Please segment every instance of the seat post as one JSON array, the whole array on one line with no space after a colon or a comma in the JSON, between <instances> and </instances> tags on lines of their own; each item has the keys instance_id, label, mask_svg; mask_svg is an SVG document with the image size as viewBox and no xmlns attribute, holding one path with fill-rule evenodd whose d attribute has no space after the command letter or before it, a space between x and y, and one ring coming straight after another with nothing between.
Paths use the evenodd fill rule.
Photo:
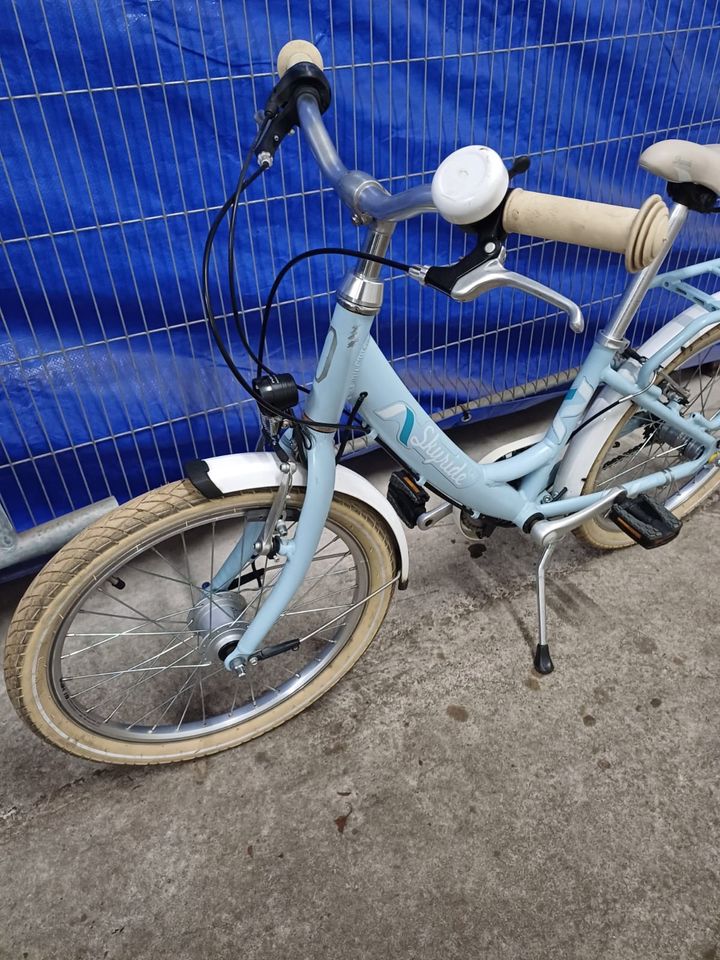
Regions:
<instances>
[{"instance_id":1,"label":"seat post","mask_svg":"<svg viewBox=\"0 0 720 960\"><path fill-rule=\"evenodd\" d=\"M624 348L627 344L624 336L644 297L673 243L685 222L689 208L675 202L671 208L667 236L659 252L650 264L638 273L627 288L615 314L607 327L598 335L597 340L601 345L619 350Z\"/></svg>"}]
</instances>

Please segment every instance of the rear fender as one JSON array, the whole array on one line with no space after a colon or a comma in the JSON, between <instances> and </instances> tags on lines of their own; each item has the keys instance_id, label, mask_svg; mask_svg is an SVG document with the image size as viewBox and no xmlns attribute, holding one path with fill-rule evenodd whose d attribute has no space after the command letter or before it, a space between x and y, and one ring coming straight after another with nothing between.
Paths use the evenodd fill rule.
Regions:
<instances>
[{"instance_id":1,"label":"rear fender","mask_svg":"<svg viewBox=\"0 0 720 960\"><path fill-rule=\"evenodd\" d=\"M633 401L629 400L614 407L580 431L570 444L561 463L553 485L556 490L566 489L566 498L580 495L587 476L608 437L631 407ZM702 306L692 306L672 319L639 347L637 352L648 358L662 348L665 344L705 311ZM587 410L584 421L588 420L620 397L619 393L607 387L600 392ZM637 365L631 360L624 365L631 370L637 370ZM678 351L664 363L677 356ZM703 336L709 327L697 336ZM713 295L720 298L720 292Z\"/></svg>"}]
</instances>

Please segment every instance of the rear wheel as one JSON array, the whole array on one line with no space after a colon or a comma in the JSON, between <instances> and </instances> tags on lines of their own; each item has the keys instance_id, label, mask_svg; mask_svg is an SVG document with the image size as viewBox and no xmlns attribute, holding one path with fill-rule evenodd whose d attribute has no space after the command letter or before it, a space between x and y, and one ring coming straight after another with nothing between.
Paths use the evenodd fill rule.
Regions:
<instances>
[{"instance_id":1,"label":"rear wheel","mask_svg":"<svg viewBox=\"0 0 720 960\"><path fill-rule=\"evenodd\" d=\"M141 764L185 760L231 747L264 733L300 712L340 679L366 649L382 623L393 592L397 566L394 545L382 519L362 503L337 494L308 574L287 610L264 640L264 646L299 638L298 648L249 666L242 678L225 670L222 661L270 594L286 560L279 556L258 558L225 590L208 595L206 586L244 534L249 511L253 521L267 515L275 490L248 492L208 501L185 480L156 490L112 512L74 539L49 562L28 590L12 620L5 652L6 682L11 699L23 719L41 736L70 753L105 762ZM285 515L288 538L293 536L303 495L291 493Z\"/></svg>"},{"instance_id":2,"label":"rear wheel","mask_svg":"<svg viewBox=\"0 0 720 960\"><path fill-rule=\"evenodd\" d=\"M646 411L632 405L620 422L611 430L588 474L582 492L590 493L634 480L698 456L688 439ZM690 401L681 409L684 417L698 411L710 419L720 411L720 327L715 327L684 348L677 357L664 368L689 393ZM707 464L689 479L669 482L649 493L680 518L687 516L720 486L720 460ZM597 517L574 531L580 539L599 549L617 549L632 545L633 541L606 517Z\"/></svg>"}]
</instances>

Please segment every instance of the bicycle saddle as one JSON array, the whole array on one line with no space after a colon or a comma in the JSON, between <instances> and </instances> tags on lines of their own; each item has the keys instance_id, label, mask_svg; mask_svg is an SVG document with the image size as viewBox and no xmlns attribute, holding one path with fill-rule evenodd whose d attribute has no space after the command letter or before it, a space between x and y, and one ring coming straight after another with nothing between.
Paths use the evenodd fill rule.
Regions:
<instances>
[{"instance_id":1,"label":"bicycle saddle","mask_svg":"<svg viewBox=\"0 0 720 960\"><path fill-rule=\"evenodd\" d=\"M716 194L720 194L720 145L703 145L688 141L676 139L671 139L654 143L642 153L639 160L640 166L668 181L678 183L685 183L689 182L701 185Z\"/></svg>"}]
</instances>

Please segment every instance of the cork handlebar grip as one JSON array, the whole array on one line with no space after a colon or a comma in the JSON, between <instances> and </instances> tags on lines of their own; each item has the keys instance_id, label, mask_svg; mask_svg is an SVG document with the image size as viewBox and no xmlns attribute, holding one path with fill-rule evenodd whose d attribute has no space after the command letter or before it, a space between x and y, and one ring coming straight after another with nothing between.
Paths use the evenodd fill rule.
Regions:
<instances>
[{"instance_id":1,"label":"cork handlebar grip","mask_svg":"<svg viewBox=\"0 0 720 960\"><path fill-rule=\"evenodd\" d=\"M277 72L281 78L290 67L302 62L308 62L312 63L320 69L323 70L323 60L319 50L313 44L308 41L302 40L292 40L285 44L279 52L277 62Z\"/></svg>"},{"instance_id":2,"label":"cork handlebar grip","mask_svg":"<svg viewBox=\"0 0 720 960\"><path fill-rule=\"evenodd\" d=\"M527 191L515 188L510 194L504 208L503 226L506 231L554 241L569 243L601 250L624 254L627 271L634 273L648 265L660 252L667 237L669 211L660 196L653 195L638 209Z\"/></svg>"}]
</instances>

